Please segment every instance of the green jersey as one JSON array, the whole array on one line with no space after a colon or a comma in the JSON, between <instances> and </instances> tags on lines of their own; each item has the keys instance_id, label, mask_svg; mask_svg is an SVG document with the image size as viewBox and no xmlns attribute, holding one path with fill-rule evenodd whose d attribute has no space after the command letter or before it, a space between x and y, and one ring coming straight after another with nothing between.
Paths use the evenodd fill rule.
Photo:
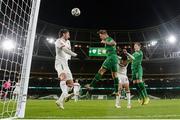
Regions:
<instances>
[{"instance_id":1,"label":"green jersey","mask_svg":"<svg viewBox=\"0 0 180 120\"><path fill-rule=\"evenodd\" d=\"M140 49L139 51L136 51L132 54L135 59L133 60L131 65L131 69L139 69L137 68L141 67L141 65L143 57L143 53Z\"/></svg>"},{"instance_id":2,"label":"green jersey","mask_svg":"<svg viewBox=\"0 0 180 120\"><path fill-rule=\"evenodd\" d=\"M102 67L108 70L111 70L113 72L117 72L117 68L118 60L116 50L116 46L114 45L115 46L105 45L106 52L107 56L106 60L103 62ZM108 42L110 42L114 40L110 37L108 37L104 40Z\"/></svg>"},{"instance_id":3,"label":"green jersey","mask_svg":"<svg viewBox=\"0 0 180 120\"><path fill-rule=\"evenodd\" d=\"M116 50L116 46L114 45L115 46L105 45L105 49L106 49L107 56L109 56L113 54L117 54ZM114 40L110 37L108 37L104 40L107 42L110 42Z\"/></svg>"}]
</instances>

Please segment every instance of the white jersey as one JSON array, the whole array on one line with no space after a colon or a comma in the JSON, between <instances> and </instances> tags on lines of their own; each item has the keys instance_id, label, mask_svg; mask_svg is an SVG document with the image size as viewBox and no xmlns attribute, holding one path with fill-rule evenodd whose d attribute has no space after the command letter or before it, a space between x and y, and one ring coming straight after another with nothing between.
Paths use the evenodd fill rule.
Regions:
<instances>
[{"instance_id":1,"label":"white jersey","mask_svg":"<svg viewBox=\"0 0 180 120\"><path fill-rule=\"evenodd\" d=\"M56 60L60 60L64 59L67 60L71 59L71 56L63 51L62 48L62 47L66 47L66 48L71 50L71 45L69 40L66 40L62 38L58 38L60 39L57 39L55 43L56 55Z\"/></svg>"},{"instance_id":2,"label":"white jersey","mask_svg":"<svg viewBox=\"0 0 180 120\"><path fill-rule=\"evenodd\" d=\"M124 75L127 76L127 70L128 64L125 66L121 64L119 64L118 70L118 74Z\"/></svg>"},{"instance_id":3,"label":"white jersey","mask_svg":"<svg viewBox=\"0 0 180 120\"><path fill-rule=\"evenodd\" d=\"M70 50L71 48L70 41L68 40L62 39L64 38L60 38L56 40L55 45L56 53L55 68L58 73L58 77L61 73L65 73L66 75L66 79L64 80L71 80L73 79L72 74L70 70L68 65L68 61L71 57L70 55L65 52L64 52L62 48L65 47Z\"/></svg>"},{"instance_id":4,"label":"white jersey","mask_svg":"<svg viewBox=\"0 0 180 120\"><path fill-rule=\"evenodd\" d=\"M117 75L119 79L119 83L122 84L129 84L129 81L127 75L127 68L128 64L125 66L124 66L120 64L119 67L117 74Z\"/></svg>"}]
</instances>

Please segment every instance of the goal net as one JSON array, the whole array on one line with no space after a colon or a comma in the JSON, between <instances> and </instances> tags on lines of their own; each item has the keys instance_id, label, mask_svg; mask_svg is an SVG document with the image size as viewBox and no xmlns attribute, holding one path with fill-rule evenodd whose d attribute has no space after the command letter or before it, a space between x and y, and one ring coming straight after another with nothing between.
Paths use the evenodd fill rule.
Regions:
<instances>
[{"instance_id":1,"label":"goal net","mask_svg":"<svg viewBox=\"0 0 180 120\"><path fill-rule=\"evenodd\" d=\"M40 4L40 0L0 0L0 119L5 118L14 117L18 117L22 118L24 117L28 85L29 77L32 54L36 28L37 20L38 13Z\"/></svg>"}]
</instances>

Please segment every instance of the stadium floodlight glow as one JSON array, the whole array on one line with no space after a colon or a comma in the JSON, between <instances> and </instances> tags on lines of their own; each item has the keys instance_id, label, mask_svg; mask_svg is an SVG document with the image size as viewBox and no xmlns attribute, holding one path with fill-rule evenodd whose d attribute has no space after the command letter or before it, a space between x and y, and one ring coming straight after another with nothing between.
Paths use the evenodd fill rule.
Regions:
<instances>
[{"instance_id":1,"label":"stadium floodlight glow","mask_svg":"<svg viewBox=\"0 0 180 120\"><path fill-rule=\"evenodd\" d=\"M5 39L2 44L2 48L5 50L9 50L7 51L11 50L15 48L15 42L14 44L13 40L9 39Z\"/></svg>"},{"instance_id":2,"label":"stadium floodlight glow","mask_svg":"<svg viewBox=\"0 0 180 120\"><path fill-rule=\"evenodd\" d=\"M158 41L155 40L151 41L150 45L153 46L154 46L158 43L156 42Z\"/></svg>"},{"instance_id":3,"label":"stadium floodlight glow","mask_svg":"<svg viewBox=\"0 0 180 120\"><path fill-rule=\"evenodd\" d=\"M46 39L50 44L54 44L55 40L52 38L46 38Z\"/></svg>"},{"instance_id":4,"label":"stadium floodlight glow","mask_svg":"<svg viewBox=\"0 0 180 120\"><path fill-rule=\"evenodd\" d=\"M169 43L174 44L176 41L176 37L174 35L170 35L172 36L169 36L167 40L168 40Z\"/></svg>"},{"instance_id":5,"label":"stadium floodlight glow","mask_svg":"<svg viewBox=\"0 0 180 120\"><path fill-rule=\"evenodd\" d=\"M75 46L74 44L74 47L78 47L77 43Z\"/></svg>"}]
</instances>

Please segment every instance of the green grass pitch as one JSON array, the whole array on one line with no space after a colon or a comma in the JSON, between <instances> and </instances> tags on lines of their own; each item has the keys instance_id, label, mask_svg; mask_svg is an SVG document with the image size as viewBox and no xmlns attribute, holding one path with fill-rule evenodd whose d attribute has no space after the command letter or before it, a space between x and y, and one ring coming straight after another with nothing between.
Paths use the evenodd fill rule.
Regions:
<instances>
[{"instance_id":1,"label":"green grass pitch","mask_svg":"<svg viewBox=\"0 0 180 120\"><path fill-rule=\"evenodd\" d=\"M97 118L95 119L102 118L127 118L131 119L132 118L136 119L140 118L144 119L148 118L150 119L155 118L159 119L172 118L179 118L180 120L180 102L179 98L174 100L151 100L149 104L143 106L139 104L137 100L132 100L132 108L127 110L126 106L126 102L128 102L124 100L123 99L122 104L120 109L115 108L114 105L114 100L85 100L79 101L76 103L72 100L64 104L65 109L63 110L59 109L56 105L54 100L28 100L26 110L26 114L25 118L34 118L32 119L39 118L54 118L58 119L63 118L85 118Z\"/></svg>"}]
</instances>

